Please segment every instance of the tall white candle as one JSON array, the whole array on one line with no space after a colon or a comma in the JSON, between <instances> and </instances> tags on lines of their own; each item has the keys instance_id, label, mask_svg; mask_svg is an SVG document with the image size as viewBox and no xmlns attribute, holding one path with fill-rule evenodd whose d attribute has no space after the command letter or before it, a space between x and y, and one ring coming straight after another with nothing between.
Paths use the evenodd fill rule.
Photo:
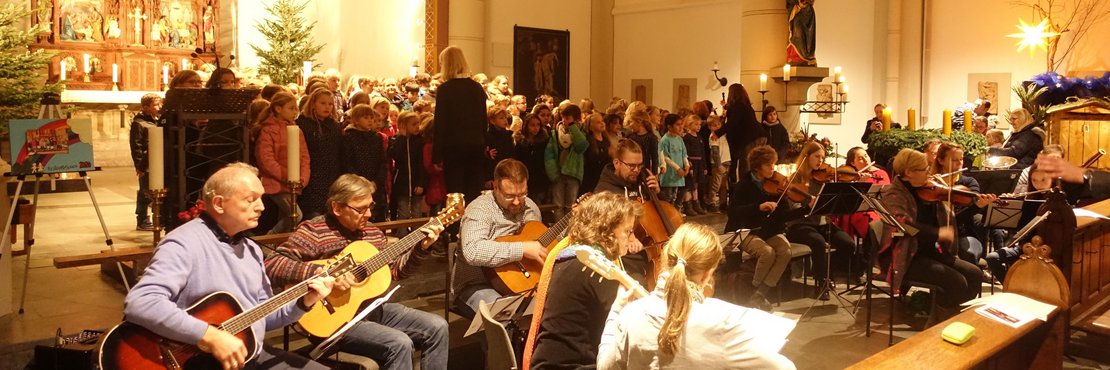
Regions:
<instances>
[{"instance_id":1,"label":"tall white candle","mask_svg":"<svg viewBox=\"0 0 1110 370\"><path fill-rule=\"evenodd\" d=\"M164 189L164 138L163 127L148 127L148 172L148 185L151 190Z\"/></svg>"},{"instance_id":2,"label":"tall white candle","mask_svg":"<svg viewBox=\"0 0 1110 370\"><path fill-rule=\"evenodd\" d=\"M66 80L67 74L67 64L65 60L61 60L60 63L60 81L62 81Z\"/></svg>"},{"instance_id":3,"label":"tall white candle","mask_svg":"<svg viewBox=\"0 0 1110 370\"><path fill-rule=\"evenodd\" d=\"M114 83L118 83L119 81L119 73L118 64L113 63L112 68L112 82Z\"/></svg>"},{"instance_id":4,"label":"tall white candle","mask_svg":"<svg viewBox=\"0 0 1110 370\"><path fill-rule=\"evenodd\" d=\"M842 67L840 66L835 66L834 69L834 81L840 81L842 74Z\"/></svg>"},{"instance_id":5,"label":"tall white candle","mask_svg":"<svg viewBox=\"0 0 1110 370\"><path fill-rule=\"evenodd\" d=\"M768 76L765 72L760 75L760 80L759 91L767 91L767 84Z\"/></svg>"},{"instance_id":6,"label":"tall white candle","mask_svg":"<svg viewBox=\"0 0 1110 370\"><path fill-rule=\"evenodd\" d=\"M182 70L183 71L188 69L188 62L186 58L182 58L180 64L180 70Z\"/></svg>"},{"instance_id":7,"label":"tall white candle","mask_svg":"<svg viewBox=\"0 0 1110 370\"><path fill-rule=\"evenodd\" d=\"M311 61L304 61L303 64L302 79L307 80L310 75L312 71L313 65Z\"/></svg>"},{"instance_id":8,"label":"tall white candle","mask_svg":"<svg viewBox=\"0 0 1110 370\"><path fill-rule=\"evenodd\" d=\"M90 55L88 54L84 54L83 57L83 72L87 75L90 71Z\"/></svg>"},{"instance_id":9,"label":"tall white candle","mask_svg":"<svg viewBox=\"0 0 1110 370\"><path fill-rule=\"evenodd\" d=\"M290 181L300 181L301 177L300 172L300 128L296 125L290 125L286 127L287 131L287 179Z\"/></svg>"},{"instance_id":10,"label":"tall white candle","mask_svg":"<svg viewBox=\"0 0 1110 370\"><path fill-rule=\"evenodd\" d=\"M168 87L169 79L169 73L168 66L163 65L162 71L163 83L165 85Z\"/></svg>"},{"instance_id":11,"label":"tall white candle","mask_svg":"<svg viewBox=\"0 0 1110 370\"><path fill-rule=\"evenodd\" d=\"M791 69L791 65L786 63L783 67L783 80L786 81L790 81Z\"/></svg>"}]
</instances>

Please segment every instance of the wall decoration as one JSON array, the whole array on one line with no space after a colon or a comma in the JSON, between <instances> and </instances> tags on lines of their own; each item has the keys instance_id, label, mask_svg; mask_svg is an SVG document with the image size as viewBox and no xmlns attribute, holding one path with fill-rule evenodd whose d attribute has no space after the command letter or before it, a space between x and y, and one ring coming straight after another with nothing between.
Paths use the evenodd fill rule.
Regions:
<instances>
[{"instance_id":1,"label":"wall decoration","mask_svg":"<svg viewBox=\"0 0 1110 370\"><path fill-rule=\"evenodd\" d=\"M530 101L534 101L536 96L545 94L554 97L557 102L569 97L569 51L570 33L566 30L552 30L518 26L514 26L513 63L513 82L516 93L523 95Z\"/></svg>"},{"instance_id":2,"label":"wall decoration","mask_svg":"<svg viewBox=\"0 0 1110 370\"><path fill-rule=\"evenodd\" d=\"M192 49L200 46L199 41L200 39L198 21L196 13L193 8L192 1L172 0L161 2L160 12L161 16L156 20L161 29L162 35L162 41L168 46L173 48Z\"/></svg>"},{"instance_id":3,"label":"wall decoration","mask_svg":"<svg viewBox=\"0 0 1110 370\"><path fill-rule=\"evenodd\" d=\"M673 80L672 111L677 111L684 108L690 109L697 97L697 92L696 88L697 80L696 78L679 78Z\"/></svg>"},{"instance_id":4,"label":"wall decoration","mask_svg":"<svg viewBox=\"0 0 1110 370\"><path fill-rule=\"evenodd\" d=\"M653 91L653 79L633 79L631 82L631 94L630 92L631 100L629 101L641 101L648 105L652 105Z\"/></svg>"},{"instance_id":5,"label":"wall decoration","mask_svg":"<svg viewBox=\"0 0 1110 370\"><path fill-rule=\"evenodd\" d=\"M60 13L59 22L61 29L59 38L64 41L77 41L88 42L105 41L103 29L105 22L103 15L104 4L99 0L59 0Z\"/></svg>"},{"instance_id":6,"label":"wall decoration","mask_svg":"<svg viewBox=\"0 0 1110 370\"><path fill-rule=\"evenodd\" d=\"M15 175L26 175L40 173L62 173L94 170L91 119L18 119L10 121L10 148L13 161L11 172Z\"/></svg>"},{"instance_id":7,"label":"wall decoration","mask_svg":"<svg viewBox=\"0 0 1110 370\"><path fill-rule=\"evenodd\" d=\"M816 102L833 102L835 85L831 83L818 83L810 86L807 92L807 101ZM832 125L840 125L842 115L838 113L804 113L805 117L805 121L811 124Z\"/></svg>"},{"instance_id":8,"label":"wall decoration","mask_svg":"<svg viewBox=\"0 0 1110 370\"><path fill-rule=\"evenodd\" d=\"M1011 73L973 73L968 75L967 90L967 101L973 102L977 99L985 99L990 100L992 104L989 110L991 114L995 115L1009 111L1010 107L1010 95L1007 87L1011 85Z\"/></svg>"}]
</instances>

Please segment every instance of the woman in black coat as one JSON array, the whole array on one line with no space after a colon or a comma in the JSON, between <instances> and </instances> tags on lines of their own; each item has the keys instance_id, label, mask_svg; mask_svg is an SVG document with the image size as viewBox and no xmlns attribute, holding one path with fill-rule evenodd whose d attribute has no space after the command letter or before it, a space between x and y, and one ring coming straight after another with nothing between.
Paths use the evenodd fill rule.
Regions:
<instances>
[{"instance_id":1,"label":"woman in black coat","mask_svg":"<svg viewBox=\"0 0 1110 370\"><path fill-rule=\"evenodd\" d=\"M749 169L746 161L747 153L757 139L767 137L766 131L756 118L754 109L749 96L743 85L736 83L729 86L729 92L726 104L726 120L721 129L726 136L733 159L729 173L730 183L737 183L740 174L746 173Z\"/></svg>"},{"instance_id":2,"label":"woman in black coat","mask_svg":"<svg viewBox=\"0 0 1110 370\"><path fill-rule=\"evenodd\" d=\"M433 153L433 162L443 163L447 193L463 193L467 202L471 201L477 197L483 189L483 176L477 176L485 170L483 158L486 146L485 139L488 124L486 114L486 93L482 86L470 78L467 63L461 49L456 46L449 46L440 53L440 62L442 75L445 82L439 85L436 95L435 115L436 119Z\"/></svg>"}]
</instances>

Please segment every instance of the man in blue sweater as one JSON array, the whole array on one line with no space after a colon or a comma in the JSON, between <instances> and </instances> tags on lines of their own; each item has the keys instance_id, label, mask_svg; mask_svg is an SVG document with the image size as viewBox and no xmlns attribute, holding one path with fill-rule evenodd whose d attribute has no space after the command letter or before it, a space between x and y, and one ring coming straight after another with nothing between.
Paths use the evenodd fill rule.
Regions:
<instances>
[{"instance_id":1,"label":"man in blue sweater","mask_svg":"<svg viewBox=\"0 0 1110 370\"><path fill-rule=\"evenodd\" d=\"M264 302L274 294L262 265L263 255L258 245L239 234L257 226L263 207L261 198L264 191L256 168L242 163L233 163L214 173L203 186L203 198L206 209L202 215L167 234L158 246L150 263L141 279L127 295L124 309L125 319L168 339L197 346L214 357L224 369L326 369L325 366L291 354L261 346L265 331L282 327L299 319L312 305L330 293L335 279L328 277L315 279L308 284L310 292L302 298L251 325L257 353L247 353L247 346L234 335L189 315L185 309L211 293L224 291L232 295L247 310Z\"/></svg>"}]
</instances>

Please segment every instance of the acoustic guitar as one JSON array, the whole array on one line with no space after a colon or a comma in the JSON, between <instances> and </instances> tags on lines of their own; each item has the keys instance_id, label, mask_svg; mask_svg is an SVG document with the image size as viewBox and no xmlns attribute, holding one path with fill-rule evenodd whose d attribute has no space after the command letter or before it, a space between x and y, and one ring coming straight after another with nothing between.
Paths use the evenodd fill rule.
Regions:
<instances>
[{"instance_id":1,"label":"acoustic guitar","mask_svg":"<svg viewBox=\"0 0 1110 370\"><path fill-rule=\"evenodd\" d=\"M387 265L417 245L425 238L425 234L417 230L412 232L389 247L379 251L371 243L364 241L356 241L347 246L337 255L342 259L352 258L356 264L351 272L356 283L346 290L333 289L329 296L314 305L298 322L302 328L313 336L328 337L356 316L364 303L382 295L388 290L392 282L392 273ZM447 194L446 206L423 226L437 225L446 226L458 221L463 215L465 208L463 195L459 193ZM323 265L327 265L330 260L318 260L309 263Z\"/></svg>"},{"instance_id":2,"label":"acoustic guitar","mask_svg":"<svg viewBox=\"0 0 1110 370\"><path fill-rule=\"evenodd\" d=\"M575 251L576 257L581 263L595 272L602 277L609 280L614 280L618 282L627 289L633 291L635 298L641 298L648 295L648 291L643 288L635 279L630 276L613 261L611 260L601 252L592 248L580 248Z\"/></svg>"},{"instance_id":3,"label":"acoustic guitar","mask_svg":"<svg viewBox=\"0 0 1110 370\"><path fill-rule=\"evenodd\" d=\"M99 364L101 370L179 369L219 367L219 363L213 356L200 350L196 345L174 341L156 334L141 326L125 321L115 327L105 335L99 350ZM251 325L309 293L308 279L291 287L256 306L244 311L237 299L229 293L221 291L209 294L185 310L188 314L234 335L243 341L249 353L248 361L256 356L258 351L254 335ZM323 272L315 276L340 276L353 270L357 265L349 258L341 258L326 266Z\"/></svg>"},{"instance_id":4,"label":"acoustic guitar","mask_svg":"<svg viewBox=\"0 0 1110 370\"><path fill-rule=\"evenodd\" d=\"M507 263L497 267L482 269L494 290L503 296L519 294L534 290L538 285L543 267L543 263L530 259L523 259L519 261ZM517 234L504 236L496 238L496 242L525 242L536 241L549 251L559 240L569 225L572 213L568 213L549 228L539 221L530 221L524 224ZM578 197L577 204L592 194L588 193Z\"/></svg>"}]
</instances>

